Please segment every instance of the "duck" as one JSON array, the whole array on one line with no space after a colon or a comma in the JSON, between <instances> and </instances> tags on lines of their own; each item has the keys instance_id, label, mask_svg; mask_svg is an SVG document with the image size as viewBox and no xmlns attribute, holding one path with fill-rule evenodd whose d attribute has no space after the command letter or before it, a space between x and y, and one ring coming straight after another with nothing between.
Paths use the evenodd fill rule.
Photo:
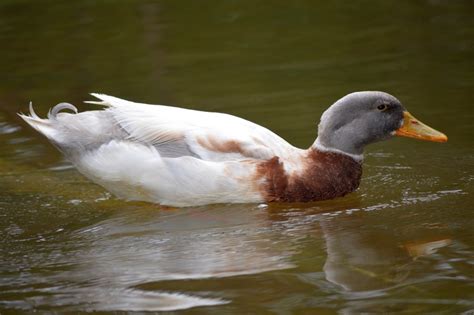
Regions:
<instances>
[{"instance_id":1,"label":"duck","mask_svg":"<svg viewBox=\"0 0 474 315\"><path fill-rule=\"evenodd\" d=\"M46 118L40 118L35 112L30 101L29 114L18 113L23 120L47 138L86 177L123 199L152 202L165 206L180 207L227 203L312 202L342 197L358 188L361 180L364 148L369 144L399 136L435 142L447 142L446 135L424 124L409 113L398 99L386 92L374 91L352 92L338 100L323 112L319 123L317 138L308 149L297 148L270 130L253 122L226 113L208 112L163 105L153 105L133 102L104 94L90 93L99 100L85 102L102 106L102 109L79 112L73 104L61 103L51 108Z\"/></svg>"}]
</instances>

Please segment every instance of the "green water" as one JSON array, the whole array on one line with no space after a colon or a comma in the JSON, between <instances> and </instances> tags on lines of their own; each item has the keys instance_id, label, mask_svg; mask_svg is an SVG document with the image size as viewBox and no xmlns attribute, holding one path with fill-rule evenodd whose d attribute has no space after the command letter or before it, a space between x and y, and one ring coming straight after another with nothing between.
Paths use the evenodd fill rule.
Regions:
<instances>
[{"instance_id":1,"label":"green water","mask_svg":"<svg viewBox=\"0 0 474 315\"><path fill-rule=\"evenodd\" d=\"M425 313L452 314L474 310L474 187L474 44L474 6L472 1L292 1L1 1L0 7L0 313L57 312L83 312L152 311L186 309L186 313L275 313L282 314ZM60 101L69 101L83 110L95 108L80 102L89 99L88 92L101 92L137 101L232 113L268 127L296 145L307 148L314 140L318 120L323 110L340 97L355 90L382 90L395 94L417 118L449 135L449 143L439 144L400 138L368 147L362 183L358 191L342 199L308 204L218 205L170 210L152 204L120 201L79 175L45 139L21 122L15 112L27 110L27 102L32 100L41 116Z\"/></svg>"}]
</instances>

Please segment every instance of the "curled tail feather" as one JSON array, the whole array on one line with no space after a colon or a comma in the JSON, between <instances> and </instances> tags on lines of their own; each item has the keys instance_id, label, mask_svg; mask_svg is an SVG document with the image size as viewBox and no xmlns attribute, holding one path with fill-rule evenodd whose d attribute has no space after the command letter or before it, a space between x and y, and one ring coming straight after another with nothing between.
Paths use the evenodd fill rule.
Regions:
<instances>
[{"instance_id":1,"label":"curled tail feather","mask_svg":"<svg viewBox=\"0 0 474 315\"><path fill-rule=\"evenodd\" d=\"M18 114L23 120L36 130L44 135L48 138L57 141L58 139L58 135L54 123L56 119L57 115L61 110L68 109L74 111L77 115L78 111L74 105L67 103L60 103L53 107L49 112L46 119L40 118L36 113L33 108L32 101L29 104L29 114Z\"/></svg>"},{"instance_id":2,"label":"curled tail feather","mask_svg":"<svg viewBox=\"0 0 474 315\"><path fill-rule=\"evenodd\" d=\"M61 111L65 109L67 109L71 110L77 114L78 113L78 109L73 105L69 103L68 103L63 102L56 105L49 111L48 116L49 119L56 119L57 114ZM33 107L30 107L30 113L32 108Z\"/></svg>"}]
</instances>

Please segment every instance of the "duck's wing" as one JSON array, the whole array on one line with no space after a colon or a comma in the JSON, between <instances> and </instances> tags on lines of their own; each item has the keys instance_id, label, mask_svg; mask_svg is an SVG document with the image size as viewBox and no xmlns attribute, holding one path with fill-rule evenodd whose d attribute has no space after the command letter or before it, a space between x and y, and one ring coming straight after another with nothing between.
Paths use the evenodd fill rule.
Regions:
<instances>
[{"instance_id":1,"label":"duck's wing","mask_svg":"<svg viewBox=\"0 0 474 315\"><path fill-rule=\"evenodd\" d=\"M285 155L287 151L294 148L283 139L269 130L263 127L241 118L226 114L192 110L168 106L143 104L128 101L107 95L92 93L102 102L90 102L110 107L106 111L112 114L118 126L126 132L129 139L154 146L163 157L193 156L207 161L226 161L248 159L269 159L275 156Z\"/></svg>"}]
</instances>

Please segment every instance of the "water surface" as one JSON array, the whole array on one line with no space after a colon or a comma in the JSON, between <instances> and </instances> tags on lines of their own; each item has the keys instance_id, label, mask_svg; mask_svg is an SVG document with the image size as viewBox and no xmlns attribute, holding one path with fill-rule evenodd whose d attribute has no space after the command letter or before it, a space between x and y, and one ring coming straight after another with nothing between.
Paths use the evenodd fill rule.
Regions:
<instances>
[{"instance_id":1,"label":"water surface","mask_svg":"<svg viewBox=\"0 0 474 315\"><path fill-rule=\"evenodd\" d=\"M323 314L373 312L428 313L460 313L474 310L474 238L473 227L474 138L473 4L469 1L360 2L356 3L301 1L280 4L266 1L117 1L3 1L0 5L0 68L2 75L0 97L0 312L12 313L29 311L94 312L184 310L190 313L313 313ZM308 204L224 205L170 209L147 203L121 201L85 179L44 139L23 123L14 113L26 110L31 99L42 116L51 106L66 100L85 110L96 107L80 103L92 92L102 92L132 100L231 113L264 125L300 147L309 147L316 135L316 125L322 112L339 97L356 90L382 90L395 94L416 117L450 136L447 144L426 143L408 139L397 139L370 146L366 152L363 181L358 192L336 200Z\"/></svg>"}]
</instances>

